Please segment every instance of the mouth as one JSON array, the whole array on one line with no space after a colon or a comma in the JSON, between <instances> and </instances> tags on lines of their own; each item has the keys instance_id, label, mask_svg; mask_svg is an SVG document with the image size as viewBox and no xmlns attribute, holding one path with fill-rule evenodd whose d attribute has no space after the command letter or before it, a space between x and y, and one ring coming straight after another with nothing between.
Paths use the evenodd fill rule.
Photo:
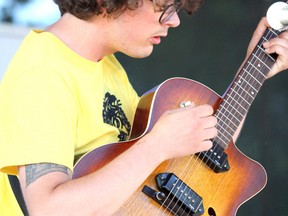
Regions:
<instances>
[{"instance_id":1,"label":"mouth","mask_svg":"<svg viewBox=\"0 0 288 216\"><path fill-rule=\"evenodd\" d=\"M161 37L160 36L156 36L151 38L151 43L156 45L161 43Z\"/></svg>"},{"instance_id":2,"label":"mouth","mask_svg":"<svg viewBox=\"0 0 288 216\"><path fill-rule=\"evenodd\" d=\"M168 35L155 35L157 36L153 36L151 39L151 43L156 45L161 43L161 39L162 37L166 37Z\"/></svg>"}]
</instances>

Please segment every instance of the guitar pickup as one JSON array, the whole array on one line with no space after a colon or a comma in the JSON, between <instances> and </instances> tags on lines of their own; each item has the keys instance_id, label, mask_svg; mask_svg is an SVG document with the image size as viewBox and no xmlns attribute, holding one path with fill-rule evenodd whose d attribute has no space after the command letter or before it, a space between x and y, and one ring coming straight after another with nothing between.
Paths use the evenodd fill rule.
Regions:
<instances>
[{"instance_id":1,"label":"guitar pickup","mask_svg":"<svg viewBox=\"0 0 288 216\"><path fill-rule=\"evenodd\" d=\"M197 153L198 157L201 158L204 163L208 166L216 173L226 172L230 170L230 166L228 161L228 157L223 148L218 144L214 142L213 141L213 146L210 150L203 152Z\"/></svg>"},{"instance_id":2,"label":"guitar pickup","mask_svg":"<svg viewBox=\"0 0 288 216\"><path fill-rule=\"evenodd\" d=\"M162 173L157 175L155 179L157 187L159 191L157 191L147 186L142 189L143 194L144 193L161 205L165 206L168 210L176 216L199 216L204 214L204 210L203 201L201 197L187 185L174 174L172 173Z\"/></svg>"}]
</instances>

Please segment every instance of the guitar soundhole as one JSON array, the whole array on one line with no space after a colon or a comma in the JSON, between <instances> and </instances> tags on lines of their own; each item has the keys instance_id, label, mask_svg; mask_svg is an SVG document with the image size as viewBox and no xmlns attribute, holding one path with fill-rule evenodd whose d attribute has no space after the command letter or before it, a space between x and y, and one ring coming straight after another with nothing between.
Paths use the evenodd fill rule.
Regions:
<instances>
[{"instance_id":1,"label":"guitar soundhole","mask_svg":"<svg viewBox=\"0 0 288 216\"><path fill-rule=\"evenodd\" d=\"M208 210L208 212L209 216L216 216L216 213L214 209L210 207Z\"/></svg>"}]
</instances>

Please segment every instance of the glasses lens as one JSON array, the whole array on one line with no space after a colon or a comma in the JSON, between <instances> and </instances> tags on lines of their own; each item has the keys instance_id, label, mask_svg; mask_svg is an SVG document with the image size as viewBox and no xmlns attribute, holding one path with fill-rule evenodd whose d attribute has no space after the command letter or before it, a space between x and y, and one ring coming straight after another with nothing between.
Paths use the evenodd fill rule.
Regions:
<instances>
[{"instance_id":1,"label":"glasses lens","mask_svg":"<svg viewBox=\"0 0 288 216\"><path fill-rule=\"evenodd\" d=\"M180 2L176 1L174 4L170 4L166 6L164 10L159 19L159 22L162 23L166 22L167 21L173 16L175 12L178 13L178 11L182 8L182 4Z\"/></svg>"},{"instance_id":2,"label":"glasses lens","mask_svg":"<svg viewBox=\"0 0 288 216\"><path fill-rule=\"evenodd\" d=\"M159 23L163 23L170 19L176 11L176 9L174 5L175 4L169 4L171 5L167 5L160 17L159 21L161 22Z\"/></svg>"}]
</instances>

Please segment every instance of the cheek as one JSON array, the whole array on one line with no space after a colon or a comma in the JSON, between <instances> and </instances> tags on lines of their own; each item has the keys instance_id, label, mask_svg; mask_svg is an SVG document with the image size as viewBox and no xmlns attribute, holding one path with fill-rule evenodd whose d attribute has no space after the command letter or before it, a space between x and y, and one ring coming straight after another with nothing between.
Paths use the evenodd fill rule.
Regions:
<instances>
[{"instance_id":1,"label":"cheek","mask_svg":"<svg viewBox=\"0 0 288 216\"><path fill-rule=\"evenodd\" d=\"M146 37L144 38L134 32L132 32L126 39L122 40L121 45L121 52L131 57L138 58L143 58L148 56L152 53L153 49L153 46Z\"/></svg>"},{"instance_id":2,"label":"cheek","mask_svg":"<svg viewBox=\"0 0 288 216\"><path fill-rule=\"evenodd\" d=\"M118 28L119 32L118 37L118 44L120 41L121 47L119 51L129 56L139 58L147 57L151 54L153 50L153 46L150 41L151 36L153 36L153 28L159 28L158 18L153 11L151 13L151 7L148 14L148 12L140 9L133 11L129 11L131 12L123 14L119 17L118 24Z\"/></svg>"}]
</instances>

